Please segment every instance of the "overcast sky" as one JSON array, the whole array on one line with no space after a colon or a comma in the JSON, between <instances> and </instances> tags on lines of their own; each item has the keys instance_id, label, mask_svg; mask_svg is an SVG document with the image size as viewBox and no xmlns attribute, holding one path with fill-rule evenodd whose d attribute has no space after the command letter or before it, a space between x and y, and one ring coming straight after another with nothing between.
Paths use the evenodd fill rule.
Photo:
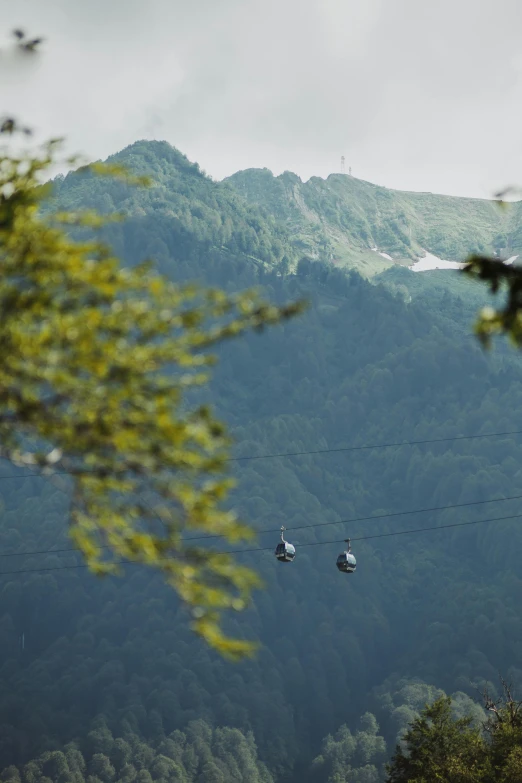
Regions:
<instances>
[{"instance_id":1,"label":"overcast sky","mask_svg":"<svg viewBox=\"0 0 522 783\"><path fill-rule=\"evenodd\" d=\"M70 149L94 159L107 156L139 138L167 139L217 179L247 167L268 167L278 174L287 168L304 178L339 171L341 154L356 176L390 187L486 197L507 184L522 184L522 0L0 0L0 18L4 43L0 60L0 113L14 112L43 134L68 137ZM46 38L39 57L20 63L8 53L9 32L15 26Z\"/></svg>"}]
</instances>

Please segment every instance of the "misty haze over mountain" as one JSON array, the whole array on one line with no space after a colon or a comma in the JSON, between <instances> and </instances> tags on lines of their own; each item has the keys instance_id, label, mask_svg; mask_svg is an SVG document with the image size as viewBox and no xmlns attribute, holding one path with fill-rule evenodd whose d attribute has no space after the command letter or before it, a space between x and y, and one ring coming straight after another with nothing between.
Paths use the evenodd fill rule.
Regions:
<instances>
[{"instance_id":1,"label":"misty haze over mountain","mask_svg":"<svg viewBox=\"0 0 522 783\"><path fill-rule=\"evenodd\" d=\"M358 177L393 188L487 197L505 186L522 182L522 150L519 130L522 101L521 12L519 0L442 0L436 3L401 0L202 0L188 3L183 0L94 0L87 4L65 0L2 2L2 17L5 33L20 26L45 37L45 57L14 83L2 82L2 100L46 135L66 135L71 151L102 158L139 138L165 139L202 165L214 177L221 178L241 169L266 166L276 173L291 169L304 179L339 171L341 154Z\"/></svg>"}]
</instances>

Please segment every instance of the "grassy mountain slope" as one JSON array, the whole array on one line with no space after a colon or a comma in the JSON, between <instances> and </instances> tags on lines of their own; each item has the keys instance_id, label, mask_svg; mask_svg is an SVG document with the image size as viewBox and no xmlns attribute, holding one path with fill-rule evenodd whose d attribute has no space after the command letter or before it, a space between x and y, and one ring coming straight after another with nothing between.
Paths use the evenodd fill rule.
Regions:
<instances>
[{"instance_id":1,"label":"grassy mountain slope","mask_svg":"<svg viewBox=\"0 0 522 783\"><path fill-rule=\"evenodd\" d=\"M325 180L314 176L304 184L297 175L288 172L276 177L267 169L250 169L233 174L228 180L245 199L263 207L286 224L298 251L319 259L358 269L363 275L375 274L396 262L409 264L427 251L447 260L463 260L469 252L497 252L507 254L522 252L521 208L518 203L502 212L492 201L452 197L433 194L395 191L342 174L332 174ZM392 260L384 258L374 248L391 256Z\"/></svg>"}]
</instances>

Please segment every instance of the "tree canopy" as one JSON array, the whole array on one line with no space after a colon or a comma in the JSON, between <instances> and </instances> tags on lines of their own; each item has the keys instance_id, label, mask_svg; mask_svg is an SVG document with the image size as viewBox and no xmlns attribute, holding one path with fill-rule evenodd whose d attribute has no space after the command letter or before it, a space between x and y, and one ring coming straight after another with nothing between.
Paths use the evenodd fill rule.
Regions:
<instances>
[{"instance_id":1,"label":"tree canopy","mask_svg":"<svg viewBox=\"0 0 522 783\"><path fill-rule=\"evenodd\" d=\"M424 709L420 717L414 720L404 737L405 752L399 745L388 771L387 783L434 783L443 780L449 783L477 783L483 780L485 772L488 767L483 741L479 729L471 727L471 718L467 717L456 719L451 715L451 698L442 697Z\"/></svg>"},{"instance_id":2,"label":"tree canopy","mask_svg":"<svg viewBox=\"0 0 522 783\"><path fill-rule=\"evenodd\" d=\"M227 639L220 629L220 613L227 609L242 610L247 604L251 590L258 582L253 571L225 553L219 554L187 540L186 533L219 536L226 543L252 538L252 530L223 505L232 484L225 472L230 439L207 405L191 405L190 391L207 383L217 343L293 316L302 309L300 303L278 307L264 302L254 290L236 294L169 282L146 264L124 269L106 244L91 234L108 222L94 211L42 212L41 203L51 192L40 181L54 163L56 144L50 143L41 154L15 154L5 149L0 158L0 332L0 457L47 474L66 473L65 485L71 496L71 536L97 573L115 572L120 562L135 561L159 569L193 613L193 627L211 644L227 654L240 655L252 648L247 641ZM130 177L117 165L90 169L129 182Z\"/></svg>"},{"instance_id":3,"label":"tree canopy","mask_svg":"<svg viewBox=\"0 0 522 783\"><path fill-rule=\"evenodd\" d=\"M404 748L399 745L388 769L387 783L434 783L443 780L449 783L516 783L522 779L522 703L514 698L510 685L503 680L501 696L494 700L484 691L484 705L490 716L482 725L473 725L472 716L456 717L452 712L452 699L444 696L424 708L420 716L411 723L403 738Z\"/></svg>"}]
</instances>

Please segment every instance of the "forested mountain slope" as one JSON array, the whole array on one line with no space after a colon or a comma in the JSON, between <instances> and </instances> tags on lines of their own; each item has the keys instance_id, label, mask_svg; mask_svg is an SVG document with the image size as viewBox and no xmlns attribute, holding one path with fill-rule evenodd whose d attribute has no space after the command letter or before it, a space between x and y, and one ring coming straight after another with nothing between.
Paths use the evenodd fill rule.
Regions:
<instances>
[{"instance_id":1,"label":"forested mountain slope","mask_svg":"<svg viewBox=\"0 0 522 783\"><path fill-rule=\"evenodd\" d=\"M226 256L270 266L295 262L296 254L283 224L265 211L243 199L227 184L214 182L177 150L165 142L137 142L109 159L109 163L125 166L136 174L149 176L150 188L138 188L116 179L100 178L89 172L69 174L66 178L60 177L54 181L56 200L73 210L77 208L94 208L103 213L123 212L132 221L133 231L127 227L124 235L113 233L109 235L115 244L117 236L128 244L114 247L131 263L152 256L163 271L163 262L174 260L188 271L193 258L205 253L208 257ZM154 219L154 232L148 222Z\"/></svg>"},{"instance_id":2,"label":"forested mountain slope","mask_svg":"<svg viewBox=\"0 0 522 783\"><path fill-rule=\"evenodd\" d=\"M98 580L81 569L74 553L37 554L69 547L66 526L67 498L44 479L27 476L8 464L1 467L0 545L3 558L0 585L0 764L21 766L37 758L23 781L79 783L88 769L89 783L140 780L207 781L250 780L324 783L339 779L339 763L350 779L377 783L399 732L437 688L459 692L459 709L469 709L472 683L504 673L522 686L521 652L522 434L498 437L236 462L232 470L239 480L233 503L259 532L260 551L241 556L258 568L266 584L249 612L230 621L233 632L260 639L263 646L255 659L234 665L219 658L192 636L171 591L142 567L128 567L125 579ZM469 313L448 289L405 297L396 279L394 291L327 264L300 261L296 274L280 274L287 234L255 211L269 251L261 263L247 257L258 235L224 251L216 238L229 218L231 237L247 231L253 214L238 195L209 180L166 145L139 143L120 155L122 160L165 179L161 196L82 176L70 176L57 184L57 200L64 205L127 209L129 220L111 228L110 238L129 264L156 252L162 269L176 280L198 279L234 290L257 284L275 301L307 296L312 306L300 319L222 349L211 392L214 405L233 430L238 458L522 430L522 364L515 353L484 354L470 335ZM271 554L281 523L297 546L296 562L283 567ZM352 577L338 573L334 560L349 535L359 564ZM412 535L368 538L412 529L477 521L481 523ZM71 760L54 757L62 772L50 775L46 751L70 753ZM192 204L205 205L204 218L193 219ZM429 509L465 503L484 503L439 511ZM121 740L128 743L127 766L124 773ZM348 521L415 510L408 515ZM18 780L19 771L10 769L3 778ZM252 776L231 776L238 765ZM213 763L213 777L202 768ZM91 739L100 730L107 740ZM234 748L225 759L226 741Z\"/></svg>"},{"instance_id":3,"label":"forested mountain slope","mask_svg":"<svg viewBox=\"0 0 522 783\"><path fill-rule=\"evenodd\" d=\"M110 783L116 779L126 783L152 783L152 780L179 783L273 783L273 778L263 764L258 761L254 739L251 733L246 736L236 729L215 729L201 720L191 721L184 732L175 731L153 743L145 743L141 737L127 730L122 737L114 737L101 718L96 722L82 744L70 743L61 750L47 751L18 769L13 764L3 772L2 779L8 783L48 783L53 780L62 783Z\"/></svg>"},{"instance_id":4,"label":"forested mountain slope","mask_svg":"<svg viewBox=\"0 0 522 783\"><path fill-rule=\"evenodd\" d=\"M292 235L295 247L300 251L319 259L358 269L361 273L370 276L397 262L410 264L428 251L443 259L461 261L471 252L498 253L506 257L522 251L522 213L520 203L503 210L492 202L476 199L451 197L434 194L394 191L344 174L332 174L326 180L314 176L304 184L296 174L288 172L276 177L267 169L251 169L237 173L226 179L250 203L262 206L273 215L283 220Z\"/></svg>"}]
</instances>

